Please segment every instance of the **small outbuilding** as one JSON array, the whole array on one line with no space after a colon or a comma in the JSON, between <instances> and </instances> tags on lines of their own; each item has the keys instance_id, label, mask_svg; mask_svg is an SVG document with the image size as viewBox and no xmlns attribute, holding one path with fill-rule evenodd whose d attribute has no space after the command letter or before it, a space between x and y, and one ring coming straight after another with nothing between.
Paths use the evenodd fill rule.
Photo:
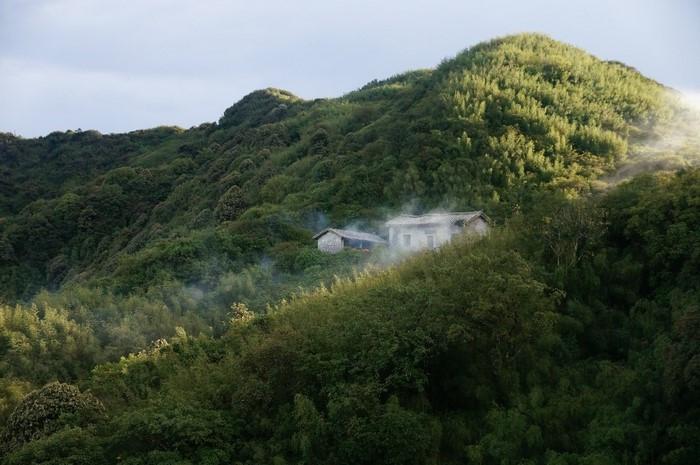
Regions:
<instances>
[{"instance_id":1,"label":"small outbuilding","mask_svg":"<svg viewBox=\"0 0 700 465\"><path fill-rule=\"evenodd\" d=\"M331 253L335 253L339 252L345 248L364 249L368 250L380 245L385 245L387 242L379 236L369 233L357 231L327 228L313 236L313 240L317 240L318 249L324 252Z\"/></svg>"}]
</instances>

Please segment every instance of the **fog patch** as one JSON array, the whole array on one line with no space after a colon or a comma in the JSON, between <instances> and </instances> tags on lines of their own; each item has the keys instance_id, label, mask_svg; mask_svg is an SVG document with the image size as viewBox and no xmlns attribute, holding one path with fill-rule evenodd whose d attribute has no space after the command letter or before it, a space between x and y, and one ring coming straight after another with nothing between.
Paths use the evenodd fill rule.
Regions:
<instances>
[{"instance_id":1,"label":"fog patch","mask_svg":"<svg viewBox=\"0 0 700 465\"><path fill-rule=\"evenodd\" d=\"M306 215L305 220L302 222L305 228L315 232L318 232L330 226L330 222L327 216L324 212L318 211L312 211Z\"/></svg>"},{"instance_id":2,"label":"fog patch","mask_svg":"<svg viewBox=\"0 0 700 465\"><path fill-rule=\"evenodd\" d=\"M683 92L669 91L666 96L669 105L672 109L671 117L655 126L648 134L631 144L627 158L620 164L615 172L605 176L600 179L603 184L602 188L612 187L623 181L642 173L665 171L676 171L680 169L696 166L700 166L700 92Z\"/></svg>"}]
</instances>

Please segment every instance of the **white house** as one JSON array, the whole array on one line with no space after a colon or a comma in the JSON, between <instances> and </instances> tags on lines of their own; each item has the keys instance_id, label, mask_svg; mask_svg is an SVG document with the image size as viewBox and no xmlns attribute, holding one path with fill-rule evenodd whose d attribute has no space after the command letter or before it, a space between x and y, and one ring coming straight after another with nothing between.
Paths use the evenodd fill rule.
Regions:
<instances>
[{"instance_id":1,"label":"white house","mask_svg":"<svg viewBox=\"0 0 700 465\"><path fill-rule=\"evenodd\" d=\"M327 228L312 237L317 241L318 249L324 252L331 253L336 253L345 248L370 249L378 245L386 244L385 240L378 236L370 233L348 230Z\"/></svg>"},{"instance_id":2,"label":"white house","mask_svg":"<svg viewBox=\"0 0 700 465\"><path fill-rule=\"evenodd\" d=\"M418 216L412 215L401 215L391 219L385 223L388 230L390 247L400 250L411 251L436 248L449 241L455 236L466 233L479 235L483 235L488 232L490 220L481 210L472 212L432 213Z\"/></svg>"}]
</instances>

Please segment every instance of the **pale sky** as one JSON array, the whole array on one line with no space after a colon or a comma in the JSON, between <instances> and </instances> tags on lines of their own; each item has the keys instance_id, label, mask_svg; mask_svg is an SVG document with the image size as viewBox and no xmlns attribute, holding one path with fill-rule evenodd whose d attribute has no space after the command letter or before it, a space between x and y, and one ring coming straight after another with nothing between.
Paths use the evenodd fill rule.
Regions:
<instances>
[{"instance_id":1,"label":"pale sky","mask_svg":"<svg viewBox=\"0 0 700 465\"><path fill-rule=\"evenodd\" d=\"M520 32L539 32L583 48L600 57L625 62L650 77L697 98L700 94L700 0L355 0L228 0L0 0L0 131L30 137L68 129L96 129L107 134L163 125L191 126L218 119L226 108L253 90L272 86L286 89L303 98L337 97L374 79L382 79L407 70L432 67L472 45L499 36Z\"/></svg>"}]
</instances>

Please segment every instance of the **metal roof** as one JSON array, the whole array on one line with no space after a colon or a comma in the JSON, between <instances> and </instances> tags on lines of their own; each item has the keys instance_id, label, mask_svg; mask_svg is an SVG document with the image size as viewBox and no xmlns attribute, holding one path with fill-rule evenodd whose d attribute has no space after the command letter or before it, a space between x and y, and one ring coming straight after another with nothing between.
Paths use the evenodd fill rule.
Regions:
<instances>
[{"instance_id":1,"label":"metal roof","mask_svg":"<svg viewBox=\"0 0 700 465\"><path fill-rule=\"evenodd\" d=\"M381 243L386 243L386 241L380 237L374 234L357 231L350 230L346 230L331 228L326 228L313 236L313 239L317 239L328 232L332 232L338 235L343 238L362 241Z\"/></svg>"},{"instance_id":2,"label":"metal roof","mask_svg":"<svg viewBox=\"0 0 700 465\"><path fill-rule=\"evenodd\" d=\"M486 222L488 219L481 210L471 212L457 212L435 213L430 213L423 215L400 215L391 219L386 222L386 226L424 225L447 224L453 224L458 221L463 221L467 223L478 217L482 217Z\"/></svg>"}]
</instances>

